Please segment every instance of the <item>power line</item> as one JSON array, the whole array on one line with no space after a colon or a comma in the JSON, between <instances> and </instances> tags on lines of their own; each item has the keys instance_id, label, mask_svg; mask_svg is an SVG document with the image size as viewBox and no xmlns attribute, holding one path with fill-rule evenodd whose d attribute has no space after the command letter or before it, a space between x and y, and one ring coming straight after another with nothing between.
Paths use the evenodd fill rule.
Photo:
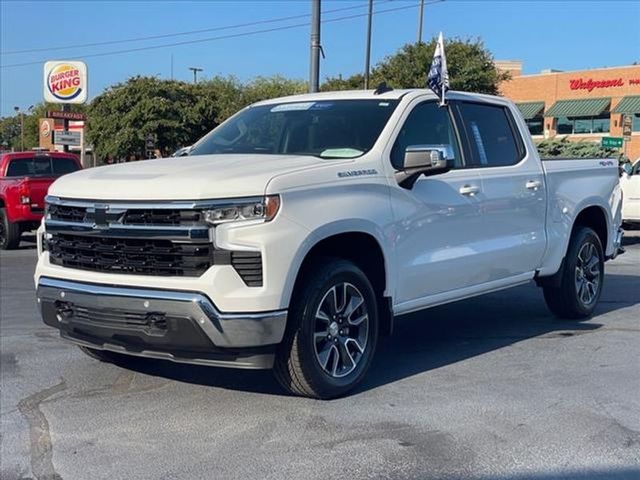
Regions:
<instances>
[{"instance_id":1,"label":"power line","mask_svg":"<svg viewBox=\"0 0 640 480\"><path fill-rule=\"evenodd\" d=\"M308 22L252 31L193 40L184 41L158 45L113 51L82 55L77 56L81 59L115 55L179 46L209 42L219 40L249 36L266 33L304 27L308 27ZM368 13L362 13L325 20L321 23L330 23L362 17L368 15ZM378 10L375 14L381 14L416 8L419 4L414 4L382 10ZM0 65L0 69L11 68L41 64L47 60L36 61L14 64L4 65ZM425 4L439 3L446 0L433 0Z\"/></svg>"},{"instance_id":2,"label":"power line","mask_svg":"<svg viewBox=\"0 0 640 480\"><path fill-rule=\"evenodd\" d=\"M36 48L29 49L0 52L0 54L5 56L19 54L72 49L128 43L191 35L208 32L228 30L272 23L277 23L311 16L307 13L283 17L260 20L245 23L181 32L171 33L149 36L99 42L61 46ZM328 14L362 8L366 5L356 5L352 6L334 9L323 12L324 14ZM379 0L378 3L387 3L393 0Z\"/></svg>"}]
</instances>

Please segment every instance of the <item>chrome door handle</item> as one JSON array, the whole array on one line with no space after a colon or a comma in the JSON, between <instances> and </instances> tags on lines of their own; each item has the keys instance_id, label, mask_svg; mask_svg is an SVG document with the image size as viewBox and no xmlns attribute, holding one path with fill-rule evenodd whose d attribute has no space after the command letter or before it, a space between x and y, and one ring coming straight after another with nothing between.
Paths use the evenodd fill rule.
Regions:
<instances>
[{"instance_id":1,"label":"chrome door handle","mask_svg":"<svg viewBox=\"0 0 640 480\"><path fill-rule=\"evenodd\" d=\"M474 196L476 194L480 191L479 187L472 185L465 185L461 187L460 186L459 193L462 195L470 196Z\"/></svg>"},{"instance_id":2,"label":"chrome door handle","mask_svg":"<svg viewBox=\"0 0 640 480\"><path fill-rule=\"evenodd\" d=\"M541 187L542 183L541 181L535 180L529 180L531 181L527 181L525 185L526 188L532 190L536 190Z\"/></svg>"}]
</instances>

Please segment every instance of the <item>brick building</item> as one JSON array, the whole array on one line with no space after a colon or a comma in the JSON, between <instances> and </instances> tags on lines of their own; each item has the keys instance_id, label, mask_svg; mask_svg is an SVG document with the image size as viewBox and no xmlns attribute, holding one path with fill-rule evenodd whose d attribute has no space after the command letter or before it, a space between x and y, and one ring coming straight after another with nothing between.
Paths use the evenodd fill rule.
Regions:
<instances>
[{"instance_id":1,"label":"brick building","mask_svg":"<svg viewBox=\"0 0 640 480\"><path fill-rule=\"evenodd\" d=\"M522 61L497 61L496 66L501 70L511 73L511 79L502 83L500 89L502 94L515 102L522 112L534 139L540 139L566 136L573 141L591 141L599 143L604 136L623 137L623 122L631 123L631 139L625 142L624 151L629 158L634 160L640 156L640 65L566 72L546 69L539 74L522 75Z\"/></svg>"}]
</instances>

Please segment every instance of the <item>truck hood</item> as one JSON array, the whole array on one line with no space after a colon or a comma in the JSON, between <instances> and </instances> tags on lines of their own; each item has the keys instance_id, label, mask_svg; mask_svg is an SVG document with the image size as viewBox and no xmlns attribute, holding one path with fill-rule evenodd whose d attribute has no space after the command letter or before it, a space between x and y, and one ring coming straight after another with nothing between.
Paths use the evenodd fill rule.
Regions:
<instances>
[{"instance_id":1,"label":"truck hood","mask_svg":"<svg viewBox=\"0 0 640 480\"><path fill-rule=\"evenodd\" d=\"M65 198L108 200L193 200L263 195L267 184L271 178L284 173L302 170L332 163L332 160L325 160L310 156L234 154L169 158L132 162L83 170L61 177L50 187L49 194Z\"/></svg>"}]
</instances>

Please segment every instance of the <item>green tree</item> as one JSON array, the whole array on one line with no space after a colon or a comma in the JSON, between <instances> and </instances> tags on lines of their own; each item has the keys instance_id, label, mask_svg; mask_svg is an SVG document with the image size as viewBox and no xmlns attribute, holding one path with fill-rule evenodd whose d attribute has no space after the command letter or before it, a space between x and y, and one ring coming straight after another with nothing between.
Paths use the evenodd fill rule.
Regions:
<instances>
[{"instance_id":1,"label":"green tree","mask_svg":"<svg viewBox=\"0 0 640 480\"><path fill-rule=\"evenodd\" d=\"M92 101L88 109L87 132L89 141L93 146L98 158L103 159L108 156L118 159L134 155L143 156L145 148L145 138L150 134L156 135L158 148L165 156L178 146L187 145L193 140L193 127L202 123L202 116L211 110L198 101L198 87L184 82L162 80L152 77L133 77L127 81L111 87ZM199 115L193 111L194 106L203 112ZM209 124L214 120L210 119Z\"/></svg>"},{"instance_id":2,"label":"green tree","mask_svg":"<svg viewBox=\"0 0 640 480\"><path fill-rule=\"evenodd\" d=\"M19 116L15 115L16 116L4 117L0 119L0 150L20 150L20 121Z\"/></svg>"},{"instance_id":3,"label":"green tree","mask_svg":"<svg viewBox=\"0 0 640 480\"><path fill-rule=\"evenodd\" d=\"M499 85L501 81L508 79L508 74L498 71L495 67L492 55L481 40L454 38L444 42L451 89L478 93L497 94L499 90ZM432 61L437 39L433 38L427 43L407 44L400 48L398 52L385 58L374 67L371 73L370 84L374 87L383 81L393 88L424 88L426 84L428 71ZM362 74L356 74L344 80L340 78L328 78L322 88L329 89L362 88L364 83Z\"/></svg>"},{"instance_id":4,"label":"green tree","mask_svg":"<svg viewBox=\"0 0 640 480\"><path fill-rule=\"evenodd\" d=\"M158 79L154 77L135 77L109 88L93 100L88 109L88 137L100 159L111 157L117 159L132 155L143 156L146 136L152 133L157 139L157 148L166 156L180 147L190 145L230 116L250 103L269 98L299 93L306 89L304 82L277 77L259 77L244 85L234 77L214 77L196 84Z\"/></svg>"},{"instance_id":5,"label":"green tree","mask_svg":"<svg viewBox=\"0 0 640 480\"><path fill-rule=\"evenodd\" d=\"M307 91L307 83L299 80L287 79L281 76L277 75L272 77L265 77L259 76L243 86L241 100L241 108L247 105L263 100L297 94L304 93Z\"/></svg>"},{"instance_id":6,"label":"green tree","mask_svg":"<svg viewBox=\"0 0 640 480\"><path fill-rule=\"evenodd\" d=\"M344 79L341 74L337 77L327 77L320 87L321 92L322 91L356 90L364 88L364 76L361 74L355 74Z\"/></svg>"}]
</instances>

